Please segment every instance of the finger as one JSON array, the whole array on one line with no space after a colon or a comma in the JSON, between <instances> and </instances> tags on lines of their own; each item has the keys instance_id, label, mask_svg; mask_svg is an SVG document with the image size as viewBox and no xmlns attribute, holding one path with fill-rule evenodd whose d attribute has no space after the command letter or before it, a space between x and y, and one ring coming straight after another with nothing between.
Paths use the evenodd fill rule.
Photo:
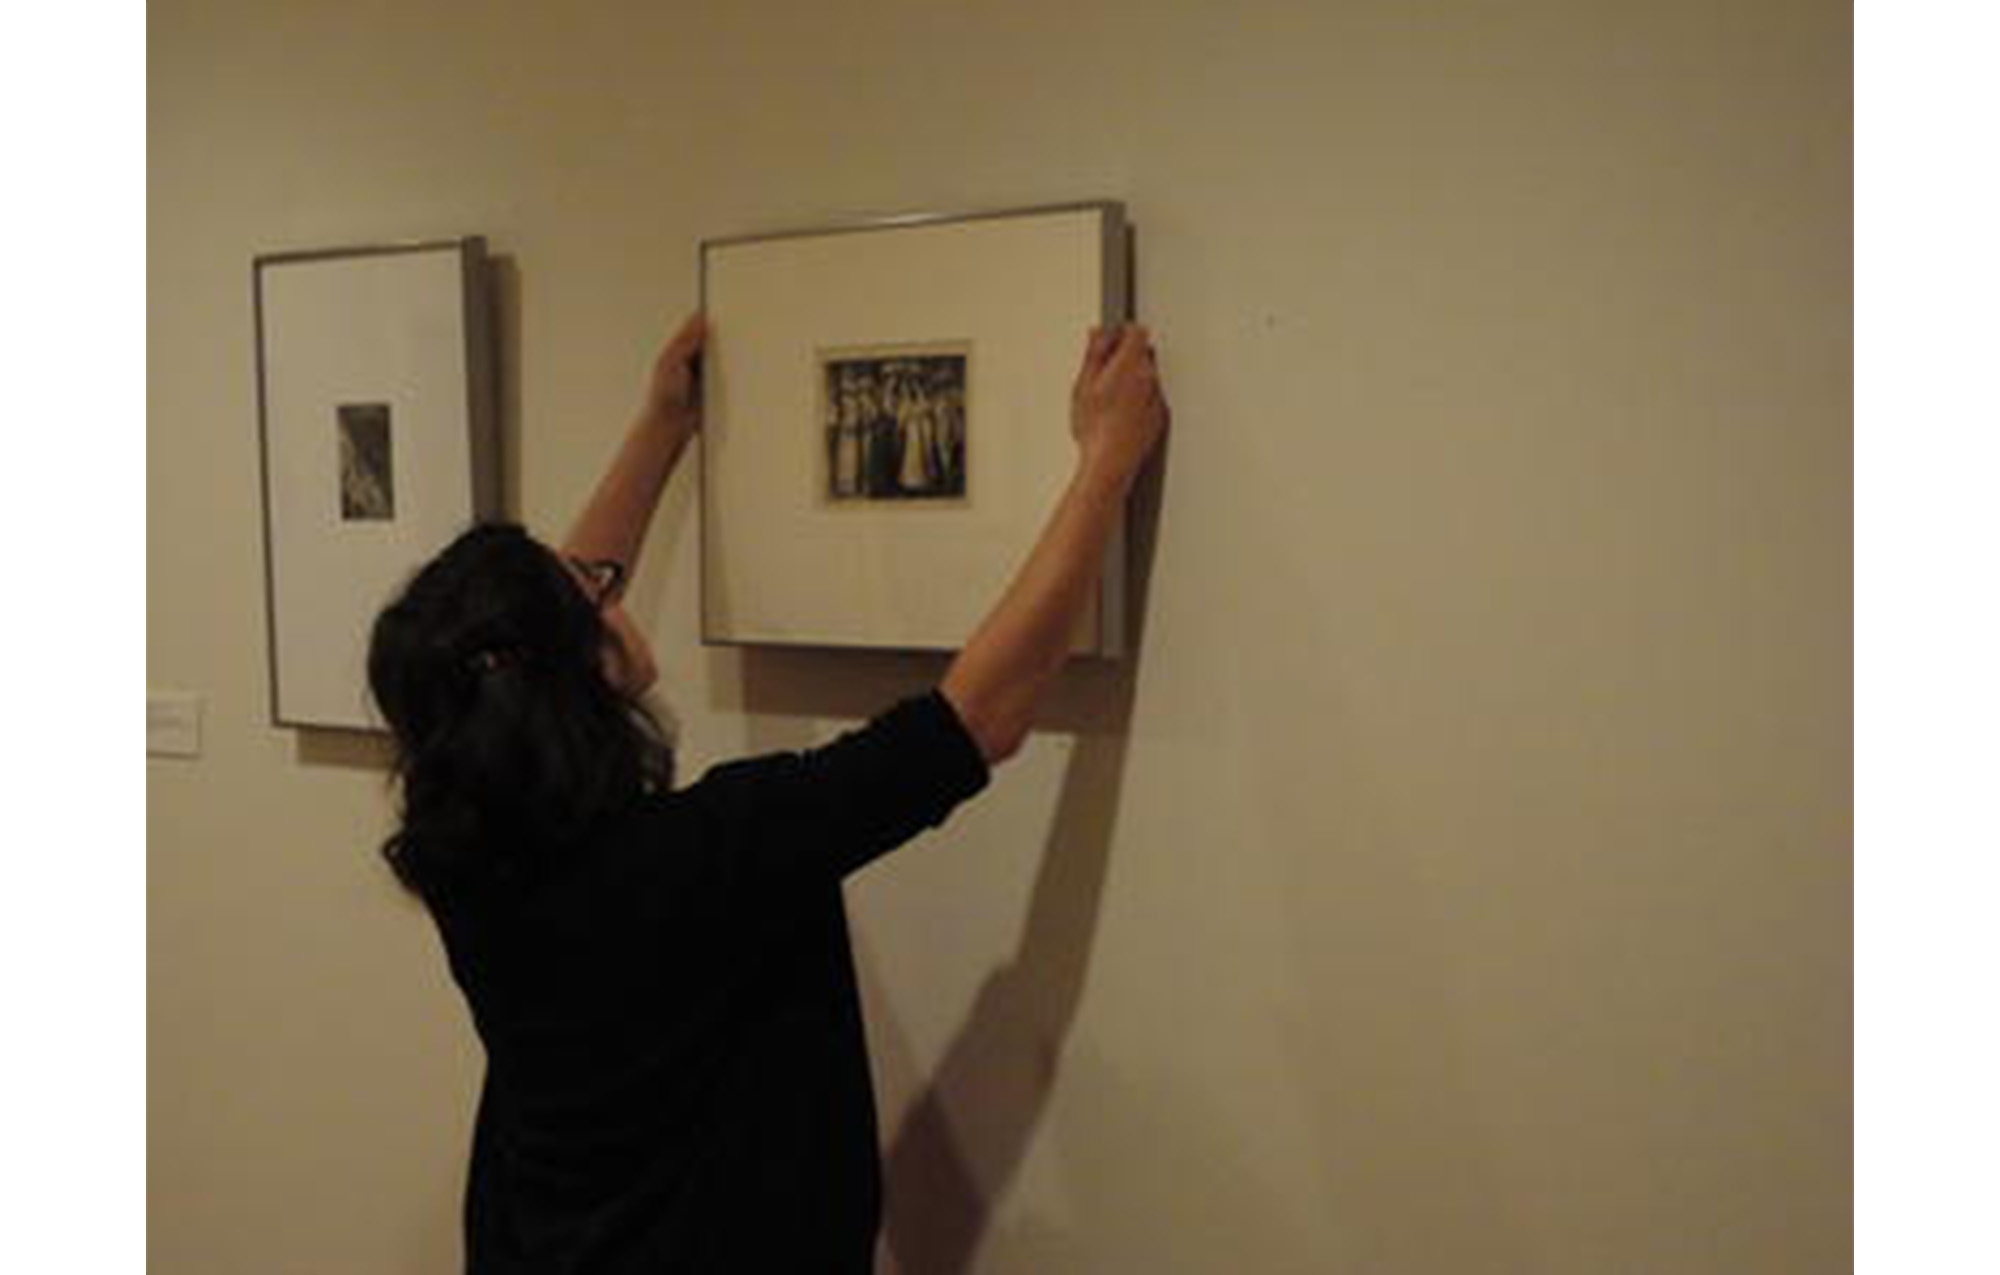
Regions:
<instances>
[{"instance_id":1,"label":"finger","mask_svg":"<svg viewBox=\"0 0 2000 1275\"><path fill-rule=\"evenodd\" d=\"M1092 374L1100 368L1111 350L1114 339L1114 330L1101 326L1095 326L1090 329L1086 345L1083 363L1084 374Z\"/></svg>"},{"instance_id":2,"label":"finger","mask_svg":"<svg viewBox=\"0 0 2000 1275\"><path fill-rule=\"evenodd\" d=\"M1150 352L1150 340L1147 328L1135 323L1126 325L1120 335L1118 342L1109 359L1111 370L1121 372L1144 360Z\"/></svg>"},{"instance_id":3,"label":"finger","mask_svg":"<svg viewBox=\"0 0 2000 1275\"><path fill-rule=\"evenodd\" d=\"M704 312L696 311L681 326L670 340L668 349L683 358L701 349L705 343L708 333L707 319Z\"/></svg>"}]
</instances>

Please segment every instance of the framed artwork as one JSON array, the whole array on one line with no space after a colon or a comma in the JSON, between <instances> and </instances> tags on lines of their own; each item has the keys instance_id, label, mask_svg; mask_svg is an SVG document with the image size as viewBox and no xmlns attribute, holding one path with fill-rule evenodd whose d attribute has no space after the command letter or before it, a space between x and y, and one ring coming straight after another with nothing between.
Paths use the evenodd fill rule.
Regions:
<instances>
[{"instance_id":1,"label":"framed artwork","mask_svg":"<svg viewBox=\"0 0 2000 1275\"><path fill-rule=\"evenodd\" d=\"M704 426L701 440L702 630L705 643L953 651L965 642L1024 560L1075 468L1068 400L1089 328L1129 316L1127 226L1121 204L1096 202L993 213L915 216L807 230L706 240L701 246L702 303L715 336L704 366ZM1125 649L1123 529L1108 551L1097 598L1077 625L1073 653L1117 659Z\"/></svg>"},{"instance_id":2,"label":"framed artwork","mask_svg":"<svg viewBox=\"0 0 2000 1275\"><path fill-rule=\"evenodd\" d=\"M408 574L474 520L499 516L500 483L486 258L483 239L469 239L259 255L253 267L272 722L280 726L383 729L366 691L365 650L373 618Z\"/></svg>"}]
</instances>

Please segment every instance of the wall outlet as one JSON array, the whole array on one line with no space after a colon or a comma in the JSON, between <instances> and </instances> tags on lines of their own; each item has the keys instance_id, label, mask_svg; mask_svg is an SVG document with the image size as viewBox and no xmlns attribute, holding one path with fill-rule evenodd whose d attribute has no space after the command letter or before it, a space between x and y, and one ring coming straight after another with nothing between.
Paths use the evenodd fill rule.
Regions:
<instances>
[{"instance_id":1,"label":"wall outlet","mask_svg":"<svg viewBox=\"0 0 2000 1275\"><path fill-rule=\"evenodd\" d=\"M200 721L201 697L193 693L148 690L147 749L149 755L195 757L200 755Z\"/></svg>"}]
</instances>

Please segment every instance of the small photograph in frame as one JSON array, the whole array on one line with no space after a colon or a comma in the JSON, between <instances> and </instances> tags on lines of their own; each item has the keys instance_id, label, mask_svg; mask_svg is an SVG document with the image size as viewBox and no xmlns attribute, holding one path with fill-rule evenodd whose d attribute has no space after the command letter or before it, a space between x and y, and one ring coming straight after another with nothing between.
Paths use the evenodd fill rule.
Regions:
<instances>
[{"instance_id":1,"label":"small photograph in frame","mask_svg":"<svg viewBox=\"0 0 2000 1275\"><path fill-rule=\"evenodd\" d=\"M968 426L970 342L828 348L818 351L823 457L819 470L821 499L833 506L849 508L926 505L965 501L968 491Z\"/></svg>"},{"instance_id":2,"label":"small photograph in frame","mask_svg":"<svg viewBox=\"0 0 2000 1275\"><path fill-rule=\"evenodd\" d=\"M379 403L365 404L343 404L338 407L340 508L343 521L394 520L394 485L389 404Z\"/></svg>"}]
</instances>

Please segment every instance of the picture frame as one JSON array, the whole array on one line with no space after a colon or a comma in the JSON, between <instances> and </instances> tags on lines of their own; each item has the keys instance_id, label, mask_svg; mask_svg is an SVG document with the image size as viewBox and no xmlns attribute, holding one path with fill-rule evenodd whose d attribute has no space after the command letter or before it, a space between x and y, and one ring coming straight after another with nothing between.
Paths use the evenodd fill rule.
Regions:
<instances>
[{"instance_id":1,"label":"picture frame","mask_svg":"<svg viewBox=\"0 0 2000 1275\"><path fill-rule=\"evenodd\" d=\"M481 236L271 253L254 256L252 274L268 646L270 720L275 726L385 730L367 691L366 651L373 619L411 572L473 522L500 516L501 493L488 258Z\"/></svg>"},{"instance_id":2,"label":"picture frame","mask_svg":"<svg viewBox=\"0 0 2000 1275\"><path fill-rule=\"evenodd\" d=\"M1002 593L1038 536L1075 468L1068 402L1089 328L1130 316L1129 228L1121 202L1093 201L986 212L915 215L704 240L700 247L701 304L714 335L703 368L704 425L700 445L701 633L704 644L945 651L959 649ZM1125 535L1122 523L1112 537L1097 591L1071 639L1071 654L1114 660L1125 655Z\"/></svg>"}]
</instances>

